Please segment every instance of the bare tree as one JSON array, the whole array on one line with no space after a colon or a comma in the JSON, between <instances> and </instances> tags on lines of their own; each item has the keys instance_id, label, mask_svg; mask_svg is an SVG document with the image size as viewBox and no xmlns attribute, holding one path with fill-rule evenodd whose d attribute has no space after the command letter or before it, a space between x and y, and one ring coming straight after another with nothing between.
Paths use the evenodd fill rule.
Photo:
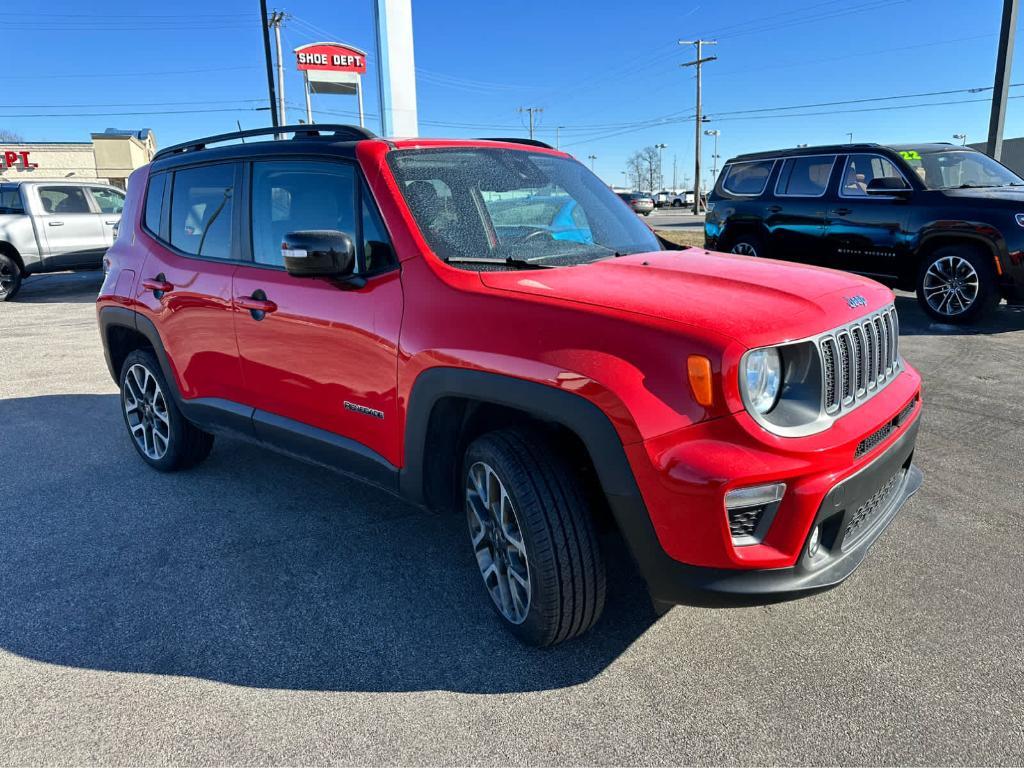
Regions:
<instances>
[{"instance_id":1,"label":"bare tree","mask_svg":"<svg viewBox=\"0 0 1024 768\"><path fill-rule=\"evenodd\" d=\"M645 165L643 156L641 152L634 152L627 161L627 174L632 186L636 190L641 190L645 176Z\"/></svg>"},{"instance_id":2,"label":"bare tree","mask_svg":"<svg viewBox=\"0 0 1024 768\"><path fill-rule=\"evenodd\" d=\"M14 131L8 129L0 128L0 142L11 143L24 143L24 139L23 136Z\"/></svg>"},{"instance_id":3,"label":"bare tree","mask_svg":"<svg viewBox=\"0 0 1024 768\"><path fill-rule=\"evenodd\" d=\"M647 146L640 153L642 159L643 171L643 179L647 191L654 192L660 189L662 185L660 163L660 155L658 149L653 146Z\"/></svg>"}]
</instances>

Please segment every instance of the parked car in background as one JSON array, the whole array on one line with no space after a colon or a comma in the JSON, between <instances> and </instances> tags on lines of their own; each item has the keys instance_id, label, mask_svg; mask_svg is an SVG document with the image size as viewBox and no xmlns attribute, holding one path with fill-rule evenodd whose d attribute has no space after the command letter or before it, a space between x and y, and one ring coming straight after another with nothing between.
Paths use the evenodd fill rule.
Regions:
<instances>
[{"instance_id":1,"label":"parked car in background","mask_svg":"<svg viewBox=\"0 0 1024 768\"><path fill-rule=\"evenodd\" d=\"M751 256L764 256L832 267L867 275L892 286L915 291L922 308L936 321L966 324L979 318L1004 299L1012 303L1024 303L1024 179L986 155L969 148L944 143L886 146L870 144L810 147L742 155L727 161L711 196L705 223L706 247Z\"/></svg>"},{"instance_id":2,"label":"parked car in background","mask_svg":"<svg viewBox=\"0 0 1024 768\"><path fill-rule=\"evenodd\" d=\"M660 208L670 204L673 194L663 189L661 192L655 193L651 196L656 208Z\"/></svg>"},{"instance_id":3,"label":"parked car in background","mask_svg":"<svg viewBox=\"0 0 1024 768\"><path fill-rule=\"evenodd\" d=\"M129 178L127 210L96 305L109 373L118 384L125 434L144 463L160 471L184 470L206 459L217 433L233 434L371 482L416 504L463 516L465 555L478 565L481 593L507 627L527 643L545 646L579 636L599 620L607 588L599 530L622 536L660 609L700 591L727 594L794 593L839 584L857 567L922 479L913 462L920 411L920 376L901 358L892 291L873 281L841 272L705 252L662 250L655 235L584 165L551 147L511 140L378 139L360 127L317 124L238 132L164 149ZM556 238L559 217L575 218L576 237ZM238 144L244 138L276 134L294 137ZM124 478L133 494L148 481Z\"/></svg>"},{"instance_id":4,"label":"parked car in background","mask_svg":"<svg viewBox=\"0 0 1024 768\"><path fill-rule=\"evenodd\" d=\"M653 199L645 193L631 192L618 193L620 198L626 202L637 214L647 216L654 211L655 207Z\"/></svg>"},{"instance_id":5,"label":"parked car in background","mask_svg":"<svg viewBox=\"0 0 1024 768\"><path fill-rule=\"evenodd\" d=\"M101 267L104 253L112 245L124 202L124 192L103 182L40 181L0 182L0 302L14 298L27 275L73 269L92 269Z\"/></svg>"}]
</instances>

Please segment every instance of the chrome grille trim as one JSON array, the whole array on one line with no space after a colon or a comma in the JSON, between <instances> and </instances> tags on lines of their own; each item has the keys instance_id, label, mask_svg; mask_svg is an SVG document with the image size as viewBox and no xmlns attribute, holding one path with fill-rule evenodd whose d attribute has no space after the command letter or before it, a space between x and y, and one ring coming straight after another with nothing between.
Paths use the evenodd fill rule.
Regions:
<instances>
[{"instance_id":1,"label":"chrome grille trim","mask_svg":"<svg viewBox=\"0 0 1024 768\"><path fill-rule=\"evenodd\" d=\"M822 411L833 418L856 407L883 388L898 374L900 368L898 320L894 306L890 305L867 317L828 332L819 337L817 346L822 363Z\"/></svg>"}]
</instances>

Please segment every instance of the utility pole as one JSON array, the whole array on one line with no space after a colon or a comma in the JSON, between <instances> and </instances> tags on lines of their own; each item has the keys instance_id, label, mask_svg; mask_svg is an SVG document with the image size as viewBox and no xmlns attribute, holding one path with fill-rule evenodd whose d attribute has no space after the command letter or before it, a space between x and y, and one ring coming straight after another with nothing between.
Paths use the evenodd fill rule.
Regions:
<instances>
[{"instance_id":1,"label":"utility pole","mask_svg":"<svg viewBox=\"0 0 1024 768\"><path fill-rule=\"evenodd\" d=\"M659 155L659 166L658 171L660 186L664 189L663 160L663 150L668 146L663 143L655 144L655 148L658 149Z\"/></svg>"},{"instance_id":2,"label":"utility pole","mask_svg":"<svg viewBox=\"0 0 1024 768\"><path fill-rule=\"evenodd\" d=\"M673 178L672 191L673 195L678 194L677 177L677 158L676 154L673 154Z\"/></svg>"},{"instance_id":3,"label":"utility pole","mask_svg":"<svg viewBox=\"0 0 1024 768\"><path fill-rule=\"evenodd\" d=\"M594 162L597 158L597 156L593 154L589 154L587 159L590 159L591 171L594 172Z\"/></svg>"},{"instance_id":4,"label":"utility pole","mask_svg":"<svg viewBox=\"0 0 1024 768\"><path fill-rule=\"evenodd\" d=\"M1012 65L1019 0L1004 0L999 44L995 74L987 149L987 154L997 161L1001 159L1004 126Z\"/></svg>"},{"instance_id":5,"label":"utility pole","mask_svg":"<svg viewBox=\"0 0 1024 768\"><path fill-rule=\"evenodd\" d=\"M534 119L535 113L539 113L543 112L543 109L539 107L520 107L518 110L519 113L527 112L529 115L529 137L532 141L534 138Z\"/></svg>"},{"instance_id":6,"label":"utility pole","mask_svg":"<svg viewBox=\"0 0 1024 768\"><path fill-rule=\"evenodd\" d=\"M278 83L277 95L278 99L278 103L279 125L287 125L286 115L285 98L284 70L282 58L281 35L281 26L285 16L284 12L274 10L271 15L268 23L274 30L276 42L276 52Z\"/></svg>"},{"instance_id":7,"label":"utility pole","mask_svg":"<svg viewBox=\"0 0 1024 768\"><path fill-rule=\"evenodd\" d=\"M712 170L712 184L717 177L717 165L719 157L718 150L718 139L720 135L720 130L715 129L704 130L704 135L713 136L714 140L714 146L712 158L713 165Z\"/></svg>"},{"instance_id":8,"label":"utility pole","mask_svg":"<svg viewBox=\"0 0 1024 768\"><path fill-rule=\"evenodd\" d=\"M266 0L260 0L261 20L264 48L270 108L273 127L278 127L279 125L275 91L268 24L268 17L266 4Z\"/></svg>"},{"instance_id":9,"label":"utility pole","mask_svg":"<svg viewBox=\"0 0 1024 768\"><path fill-rule=\"evenodd\" d=\"M694 45L696 49L696 60L680 65L684 67L696 66L696 105L695 128L695 140L694 215L700 215L701 179L701 141L702 119L702 64L717 60L716 56L702 57L703 45L716 45L718 41L697 39L690 41L678 40L679 45Z\"/></svg>"}]
</instances>

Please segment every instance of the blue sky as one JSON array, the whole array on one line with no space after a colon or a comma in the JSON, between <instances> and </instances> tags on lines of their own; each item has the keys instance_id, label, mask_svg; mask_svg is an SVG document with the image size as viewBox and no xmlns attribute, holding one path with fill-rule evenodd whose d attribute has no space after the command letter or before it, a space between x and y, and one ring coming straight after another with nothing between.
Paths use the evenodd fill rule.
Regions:
<instances>
[{"instance_id":1,"label":"blue sky","mask_svg":"<svg viewBox=\"0 0 1024 768\"><path fill-rule=\"evenodd\" d=\"M945 94L768 112L752 110L991 87L1002 0L975 0L968 6L952 0L808 0L627 3L617 0L522 0L513 3L413 0L421 135L442 136L526 135L526 118L517 107L540 106L538 137L554 144L557 125L562 147L584 160L594 153L596 170L608 183L621 183L626 159L637 148L663 142L667 182L677 159L679 184L693 173L693 70L679 67L694 54L676 41L700 36L720 41L707 52L720 58L705 67L705 111L721 134L719 155L807 143L845 142L850 131L856 141L906 142L952 139L953 133L967 133L971 142L985 139L990 92ZM257 0L180 0L174 3L104 1L102 17L89 12L88 4L59 0L43 4L6 0L0 8L6 63L0 124L32 141L82 141L103 128L153 128L161 146L199 135L268 124L265 77ZM286 91L293 121L303 115L301 81L289 50L303 43L333 38L368 50L370 67L365 83L369 127L377 127L372 0L279 0L276 6L292 15L285 25ZM318 121L354 122L355 98L313 96ZM1024 102L1011 99L1006 135L1024 134ZM711 145L705 142L705 165L710 165ZM1017 65L1013 82L1024 79Z\"/></svg>"}]
</instances>

